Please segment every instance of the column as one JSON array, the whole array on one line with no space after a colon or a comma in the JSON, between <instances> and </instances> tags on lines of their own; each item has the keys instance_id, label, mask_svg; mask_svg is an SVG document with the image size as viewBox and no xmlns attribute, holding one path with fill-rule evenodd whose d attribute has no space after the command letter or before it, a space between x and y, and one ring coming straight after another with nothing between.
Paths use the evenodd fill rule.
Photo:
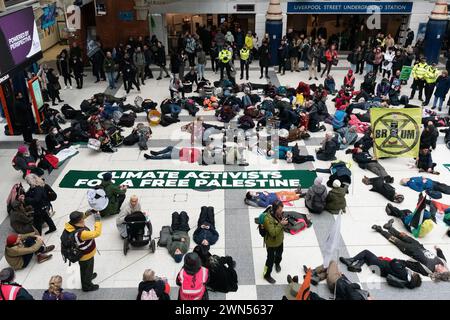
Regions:
<instances>
[{"instance_id":1,"label":"column","mask_svg":"<svg viewBox=\"0 0 450 320\"><path fill-rule=\"evenodd\" d=\"M444 36L445 36L448 22L448 5L447 1L438 0L432 13L428 22L427 27L424 46L425 50L425 56L427 59L428 63L439 63L440 52Z\"/></svg>"},{"instance_id":2,"label":"column","mask_svg":"<svg viewBox=\"0 0 450 320\"><path fill-rule=\"evenodd\" d=\"M271 60L271 65L277 65L278 61L277 51L281 41L283 29L283 16L281 6L279 0L271 0L269 6L266 17L266 31L269 35L270 42Z\"/></svg>"}]
</instances>

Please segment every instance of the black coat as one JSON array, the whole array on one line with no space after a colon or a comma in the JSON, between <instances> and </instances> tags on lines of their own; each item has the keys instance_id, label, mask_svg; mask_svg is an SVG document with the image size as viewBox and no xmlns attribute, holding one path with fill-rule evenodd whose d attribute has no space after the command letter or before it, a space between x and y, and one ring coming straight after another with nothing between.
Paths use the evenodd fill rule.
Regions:
<instances>
[{"instance_id":1,"label":"black coat","mask_svg":"<svg viewBox=\"0 0 450 320\"><path fill-rule=\"evenodd\" d=\"M200 245L201 244L203 240L207 240L209 244L210 245L214 245L217 241L219 237L218 233L212 225L206 222L203 224L207 224L211 227L208 229L204 229L200 228L200 227L196 229L193 235L193 238L195 243Z\"/></svg>"},{"instance_id":2,"label":"black coat","mask_svg":"<svg viewBox=\"0 0 450 320\"><path fill-rule=\"evenodd\" d=\"M142 293L145 291L148 292L153 289L160 301L161 300L170 300L170 296L164 292L165 287L165 283L161 280L157 280L155 281L143 281L139 284L138 289L138 294L136 300L141 300Z\"/></svg>"},{"instance_id":3,"label":"black coat","mask_svg":"<svg viewBox=\"0 0 450 320\"><path fill-rule=\"evenodd\" d=\"M270 64L270 50L268 46L261 46L259 50L259 56L260 66L263 67L268 67Z\"/></svg>"},{"instance_id":4,"label":"black coat","mask_svg":"<svg viewBox=\"0 0 450 320\"><path fill-rule=\"evenodd\" d=\"M46 207L47 209L50 205L45 188L40 186L36 186L36 187L31 188L26 192L25 197L25 205L29 205L33 207L34 211L34 215L41 215L46 213Z\"/></svg>"},{"instance_id":5,"label":"black coat","mask_svg":"<svg viewBox=\"0 0 450 320\"><path fill-rule=\"evenodd\" d=\"M434 130L430 132L428 130L424 130L421 136L421 148L428 148L432 147L434 150L436 147L436 143L439 136L439 132L438 131L435 127Z\"/></svg>"}]
</instances>

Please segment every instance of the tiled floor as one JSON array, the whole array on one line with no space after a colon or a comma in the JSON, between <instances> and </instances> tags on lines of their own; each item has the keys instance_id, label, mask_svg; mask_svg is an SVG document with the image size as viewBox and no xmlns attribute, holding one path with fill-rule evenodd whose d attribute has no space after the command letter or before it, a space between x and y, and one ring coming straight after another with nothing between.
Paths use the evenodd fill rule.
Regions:
<instances>
[{"instance_id":1,"label":"tiled floor","mask_svg":"<svg viewBox=\"0 0 450 320\"><path fill-rule=\"evenodd\" d=\"M170 189L135 189L127 193L139 195L144 210L150 212L155 237L162 226L170 224L171 212L185 210L190 216L191 236L194 230L201 206L206 205L215 207L217 229L220 235L219 241L212 247L212 252L219 255L232 255L236 261L240 286L238 292L229 294L211 293L211 299L280 299L284 291L287 274L302 274L302 265L315 266L322 263L324 244L335 217L327 213L313 217L313 227L294 236L286 234L281 274L273 274L278 284L274 286L267 285L262 276L266 253L262 240L257 231L253 220L262 210L247 207L243 201L245 190L221 190L206 192ZM120 148L116 154L104 154L81 148L80 154L68 161L64 167L53 172L47 180L52 182L59 199L54 204L56 212L54 219L58 229L56 233L45 237L47 243L57 245L52 261L39 265L34 262L26 269L17 273L17 281L39 298L51 275L58 274L63 275L65 288L75 290L81 299L135 299L135 290L145 268L152 268L160 275L168 278L171 285L175 287L175 277L182 265L174 263L165 248L158 248L153 255L147 248L133 248L125 257L122 252L122 242L116 229L114 218L104 219L103 234L97 241L100 254L95 257L96 269L101 290L95 293L83 294L79 291L80 285L77 265L69 267L63 264L59 251L59 237L70 211L87 209L85 190L59 189L59 182L69 170L103 170L118 169L139 170L148 169L203 170L199 165L175 161L145 161L142 153L136 148ZM342 242L339 249L340 255L355 254L364 249L368 249L381 256L404 258L403 254L378 234L371 230L372 223L383 224L388 220L384 210L387 201L361 183L362 176L373 176L354 164L351 169L354 179L347 197L348 209L342 220ZM422 288L407 292L387 286L384 280L372 274L368 268L359 274L345 273L353 280L361 283L378 299L421 299L448 298L448 284L434 284L426 280ZM15 149L20 143L22 137L6 137L0 132L0 165L4 167L0 192L0 199L6 199L10 186L21 179L20 175L12 169L10 163ZM150 149L156 150L168 144L181 145L188 143L190 136L179 129L191 119L183 110L183 122L164 128L155 126L149 145ZM380 162L396 180L395 187L406 196L401 208L414 208L418 194L401 186L397 183L401 178L419 175L416 170L409 169L407 159L387 159ZM301 165L290 165L280 160L277 164L252 154L249 158L251 165L244 170L294 170L320 168L327 168L329 163L318 161ZM106 91L106 82L93 84L93 76L88 76L84 90L64 90L60 96L73 107L78 108L82 100L91 97L94 93ZM145 98L151 98L159 103L168 96L168 79L158 80L147 80L141 94ZM450 182L450 173L441 165L449 162L447 149L441 136L433 156L441 175L430 177L443 182ZM450 242L444 226L439 225L422 242L430 249L438 245L450 256ZM271 82L295 86L301 81L308 81L307 72L295 73L287 72L285 76L277 75L271 70ZM312 140L298 143L304 151L313 155L323 136L324 132L312 134ZM0 241L4 242L4 237L9 231L9 220L3 207L0 211ZM346 72L347 63L343 60L333 74L337 82L341 82ZM298 200L289 209L307 213L303 200ZM260 83L258 67L254 64L251 71L251 82ZM316 290L327 299L330 294L322 284ZM337 157L348 162L352 158L341 150ZM218 75L207 70L207 78L217 81ZM236 170L232 167L214 166L213 170ZM138 94L134 91L127 96L131 104ZM115 96L122 97L125 93L122 86ZM200 111L203 116L214 116L213 112ZM445 195L441 202L450 203L450 196ZM2 251L0 267L6 266ZM332 102L328 101L329 112L334 112ZM176 298L176 287L172 292L172 297ZM357 75L357 85L363 79ZM401 225L396 221L395 225L402 230ZM405 92L409 94L410 89L405 86ZM131 130L126 129L124 136Z\"/></svg>"}]
</instances>

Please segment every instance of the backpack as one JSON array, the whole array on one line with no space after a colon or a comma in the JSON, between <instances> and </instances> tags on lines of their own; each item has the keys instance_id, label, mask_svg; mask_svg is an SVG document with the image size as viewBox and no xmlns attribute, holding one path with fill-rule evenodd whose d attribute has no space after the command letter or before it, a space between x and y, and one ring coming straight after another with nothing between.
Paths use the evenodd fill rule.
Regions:
<instances>
[{"instance_id":1,"label":"backpack","mask_svg":"<svg viewBox=\"0 0 450 320\"><path fill-rule=\"evenodd\" d=\"M136 118L134 114L126 114L126 113L122 115L118 124L119 126L128 127L133 127L135 122L135 118Z\"/></svg>"},{"instance_id":2,"label":"backpack","mask_svg":"<svg viewBox=\"0 0 450 320\"><path fill-rule=\"evenodd\" d=\"M159 300L159 299L154 289L152 289L148 291L143 291L141 295L141 300Z\"/></svg>"},{"instance_id":3,"label":"backpack","mask_svg":"<svg viewBox=\"0 0 450 320\"><path fill-rule=\"evenodd\" d=\"M67 104L64 104L61 109L61 111L65 118L71 120L69 119L74 119L82 112L78 110L76 110L72 107Z\"/></svg>"},{"instance_id":4,"label":"backpack","mask_svg":"<svg viewBox=\"0 0 450 320\"><path fill-rule=\"evenodd\" d=\"M21 183L15 183L11 189L6 202L7 204L7 213L10 214L12 210L12 203L16 200L17 200L20 195L25 195L25 190Z\"/></svg>"},{"instance_id":5,"label":"backpack","mask_svg":"<svg viewBox=\"0 0 450 320\"><path fill-rule=\"evenodd\" d=\"M267 209L262 213L256 218L255 217L255 222L258 226L258 230L261 237L265 238L267 234L267 232L264 228L264 223L269 210Z\"/></svg>"},{"instance_id":6,"label":"backpack","mask_svg":"<svg viewBox=\"0 0 450 320\"><path fill-rule=\"evenodd\" d=\"M172 228L169 226L163 226L160 232L160 237L158 241L158 246L161 247L166 247L169 239L171 237L172 233Z\"/></svg>"},{"instance_id":7,"label":"backpack","mask_svg":"<svg viewBox=\"0 0 450 320\"><path fill-rule=\"evenodd\" d=\"M69 267L71 263L77 262L83 257L83 253L80 249L76 239L78 233L88 229L86 228L82 228L71 232L64 230L60 238L61 242L61 253L65 264L69 260Z\"/></svg>"},{"instance_id":8,"label":"backpack","mask_svg":"<svg viewBox=\"0 0 450 320\"><path fill-rule=\"evenodd\" d=\"M46 192L47 198L51 203L57 199L57 195L55 191L47 184L45 184L44 188Z\"/></svg>"}]
</instances>

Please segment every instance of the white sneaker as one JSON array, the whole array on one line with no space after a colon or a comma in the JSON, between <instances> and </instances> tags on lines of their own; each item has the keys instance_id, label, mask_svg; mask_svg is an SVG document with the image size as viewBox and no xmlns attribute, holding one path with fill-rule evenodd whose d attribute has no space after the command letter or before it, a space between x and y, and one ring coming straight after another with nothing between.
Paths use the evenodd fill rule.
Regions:
<instances>
[{"instance_id":1,"label":"white sneaker","mask_svg":"<svg viewBox=\"0 0 450 320\"><path fill-rule=\"evenodd\" d=\"M64 90L68 89L67 85L66 87L65 85L63 89Z\"/></svg>"},{"instance_id":2,"label":"white sneaker","mask_svg":"<svg viewBox=\"0 0 450 320\"><path fill-rule=\"evenodd\" d=\"M74 88L72 86L68 87L72 90Z\"/></svg>"}]
</instances>

